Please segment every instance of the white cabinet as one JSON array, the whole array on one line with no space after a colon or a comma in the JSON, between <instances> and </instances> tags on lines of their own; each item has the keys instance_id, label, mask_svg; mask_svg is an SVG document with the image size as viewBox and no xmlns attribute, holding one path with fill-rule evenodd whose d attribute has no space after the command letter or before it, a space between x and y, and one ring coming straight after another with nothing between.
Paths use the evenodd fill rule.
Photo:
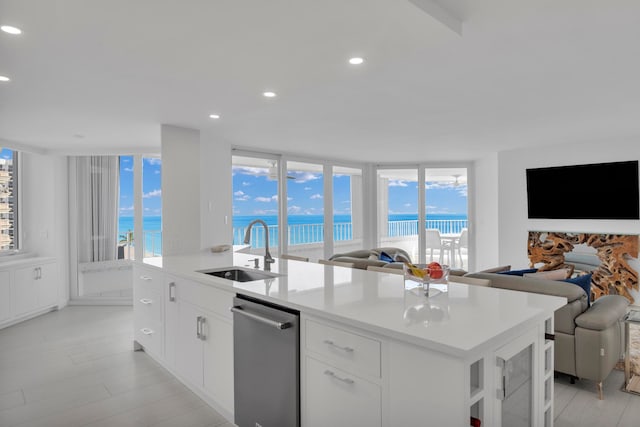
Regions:
<instances>
[{"instance_id":1,"label":"white cabinet","mask_svg":"<svg viewBox=\"0 0 640 427\"><path fill-rule=\"evenodd\" d=\"M39 267L35 266L30 266L28 267L16 269L14 275L14 314L18 316L36 310L38 306L38 287Z\"/></svg>"},{"instance_id":2,"label":"white cabinet","mask_svg":"<svg viewBox=\"0 0 640 427\"><path fill-rule=\"evenodd\" d=\"M8 262L0 266L0 291L3 296L0 306L0 327L7 326L43 313L57 306L60 283L57 262L51 258L26 258L21 260Z\"/></svg>"},{"instance_id":3,"label":"white cabinet","mask_svg":"<svg viewBox=\"0 0 640 427\"><path fill-rule=\"evenodd\" d=\"M382 426L382 412L381 341L348 327L302 316L301 344L302 348L301 354L302 402L302 423L304 427L327 426L351 426L355 425Z\"/></svg>"},{"instance_id":4,"label":"white cabinet","mask_svg":"<svg viewBox=\"0 0 640 427\"><path fill-rule=\"evenodd\" d=\"M138 344L144 347L145 351L156 358L163 359L163 338L164 334L163 325L163 292L164 276L162 272L156 269L137 267L134 270L134 286L133 293L134 315L134 337Z\"/></svg>"},{"instance_id":5,"label":"white cabinet","mask_svg":"<svg viewBox=\"0 0 640 427\"><path fill-rule=\"evenodd\" d=\"M183 299L181 292L185 285L184 281L177 281L176 286L178 309L177 336L175 342L179 350L175 354L176 372L197 387L201 387L209 396L226 410L233 414L233 333L232 320L223 315L197 306ZM231 304L231 295L218 290L220 298L227 300ZM191 283L187 283L193 286L207 286Z\"/></svg>"},{"instance_id":6,"label":"white cabinet","mask_svg":"<svg viewBox=\"0 0 640 427\"><path fill-rule=\"evenodd\" d=\"M232 303L233 293L220 290L208 285L165 273L159 269L136 264L134 268L134 299L135 339L152 357L165 366L211 403L231 417L233 413L233 336L232 317L229 309Z\"/></svg>"},{"instance_id":7,"label":"white cabinet","mask_svg":"<svg viewBox=\"0 0 640 427\"><path fill-rule=\"evenodd\" d=\"M306 357L305 369L306 383L305 390L307 403L304 420L304 427L345 426L381 426L381 389L379 385L310 357Z\"/></svg>"},{"instance_id":8,"label":"white cabinet","mask_svg":"<svg viewBox=\"0 0 640 427\"><path fill-rule=\"evenodd\" d=\"M55 263L48 263L46 264L42 264L37 267L39 269L37 282L38 304L41 307L46 307L56 305L58 300L59 280L57 264Z\"/></svg>"},{"instance_id":9,"label":"white cabinet","mask_svg":"<svg viewBox=\"0 0 640 427\"><path fill-rule=\"evenodd\" d=\"M531 325L528 329L515 332L486 347L479 353L470 357L459 357L369 332L328 320L309 316L303 313L301 317L301 386L302 418L304 427L365 425L391 427L421 427L425 425L469 425L472 420L491 426L527 425L541 427L553 426L552 390L553 378L553 341L545 340L545 332L550 333L553 329L552 318ZM502 384L506 384L503 398L495 392L502 389Z\"/></svg>"}]
</instances>

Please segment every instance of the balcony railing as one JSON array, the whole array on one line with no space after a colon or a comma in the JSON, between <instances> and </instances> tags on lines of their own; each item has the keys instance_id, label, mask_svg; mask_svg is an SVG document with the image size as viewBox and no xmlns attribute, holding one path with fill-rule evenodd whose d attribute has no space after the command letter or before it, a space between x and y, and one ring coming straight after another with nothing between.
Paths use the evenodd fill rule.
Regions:
<instances>
[{"instance_id":1,"label":"balcony railing","mask_svg":"<svg viewBox=\"0 0 640 427\"><path fill-rule=\"evenodd\" d=\"M288 225L288 245L294 245L320 243L324 241L324 223L300 224ZM387 237L414 236L418 234L418 220L388 221ZM463 228L468 227L468 220L425 220L425 228L437 228L443 234L459 234ZM333 229L334 241L347 241L353 239L353 228L351 222L346 223L335 223ZM265 235L263 227L252 227L250 245L255 248L264 247ZM233 245L242 245L247 227L233 227ZM269 246L278 246L278 225L269 225Z\"/></svg>"}]
</instances>

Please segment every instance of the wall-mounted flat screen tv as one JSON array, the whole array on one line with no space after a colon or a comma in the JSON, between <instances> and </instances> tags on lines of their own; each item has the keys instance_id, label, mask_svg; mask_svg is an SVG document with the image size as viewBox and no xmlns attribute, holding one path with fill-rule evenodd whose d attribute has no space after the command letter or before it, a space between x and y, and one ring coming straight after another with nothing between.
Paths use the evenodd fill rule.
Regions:
<instances>
[{"instance_id":1,"label":"wall-mounted flat screen tv","mask_svg":"<svg viewBox=\"0 0 640 427\"><path fill-rule=\"evenodd\" d=\"M639 182L638 161L615 162L529 169L526 170L528 217L532 219L596 219L635 220L640 219Z\"/></svg>"}]
</instances>

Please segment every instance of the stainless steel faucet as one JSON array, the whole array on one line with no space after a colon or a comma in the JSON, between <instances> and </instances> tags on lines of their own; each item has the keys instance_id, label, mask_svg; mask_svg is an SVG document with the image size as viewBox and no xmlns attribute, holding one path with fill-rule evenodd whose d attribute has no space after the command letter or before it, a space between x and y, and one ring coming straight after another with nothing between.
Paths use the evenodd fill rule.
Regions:
<instances>
[{"instance_id":1,"label":"stainless steel faucet","mask_svg":"<svg viewBox=\"0 0 640 427\"><path fill-rule=\"evenodd\" d=\"M269 251L269 233L268 226L265 221L260 219L256 219L248 224L244 238L244 244L249 244L250 242L251 229L254 224L259 223L263 225L265 230L265 253L264 258L265 270L270 271L270 264L275 262Z\"/></svg>"}]
</instances>

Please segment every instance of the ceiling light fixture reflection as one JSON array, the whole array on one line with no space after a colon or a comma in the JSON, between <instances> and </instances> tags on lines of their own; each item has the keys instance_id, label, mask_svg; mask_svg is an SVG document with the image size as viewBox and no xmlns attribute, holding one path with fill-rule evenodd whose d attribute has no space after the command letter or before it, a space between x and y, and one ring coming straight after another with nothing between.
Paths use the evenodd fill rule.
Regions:
<instances>
[{"instance_id":1,"label":"ceiling light fixture reflection","mask_svg":"<svg viewBox=\"0 0 640 427\"><path fill-rule=\"evenodd\" d=\"M22 30L16 27L11 26L7 25L2 25L4 26L0 26L0 30L9 34L16 35L18 35L22 33Z\"/></svg>"},{"instance_id":2,"label":"ceiling light fixture reflection","mask_svg":"<svg viewBox=\"0 0 640 427\"><path fill-rule=\"evenodd\" d=\"M264 93L263 91L263 96L268 98L272 98L276 97L276 93L271 91L265 91Z\"/></svg>"},{"instance_id":3,"label":"ceiling light fixture reflection","mask_svg":"<svg viewBox=\"0 0 640 427\"><path fill-rule=\"evenodd\" d=\"M221 116L217 114L211 114L208 116L212 119L219 119Z\"/></svg>"},{"instance_id":4,"label":"ceiling light fixture reflection","mask_svg":"<svg viewBox=\"0 0 640 427\"><path fill-rule=\"evenodd\" d=\"M353 65L359 65L363 63L364 61L364 59L360 57L353 57L349 59L349 63Z\"/></svg>"},{"instance_id":5,"label":"ceiling light fixture reflection","mask_svg":"<svg viewBox=\"0 0 640 427\"><path fill-rule=\"evenodd\" d=\"M11 79L5 76L0 75L0 82L9 82L10 80Z\"/></svg>"}]
</instances>

